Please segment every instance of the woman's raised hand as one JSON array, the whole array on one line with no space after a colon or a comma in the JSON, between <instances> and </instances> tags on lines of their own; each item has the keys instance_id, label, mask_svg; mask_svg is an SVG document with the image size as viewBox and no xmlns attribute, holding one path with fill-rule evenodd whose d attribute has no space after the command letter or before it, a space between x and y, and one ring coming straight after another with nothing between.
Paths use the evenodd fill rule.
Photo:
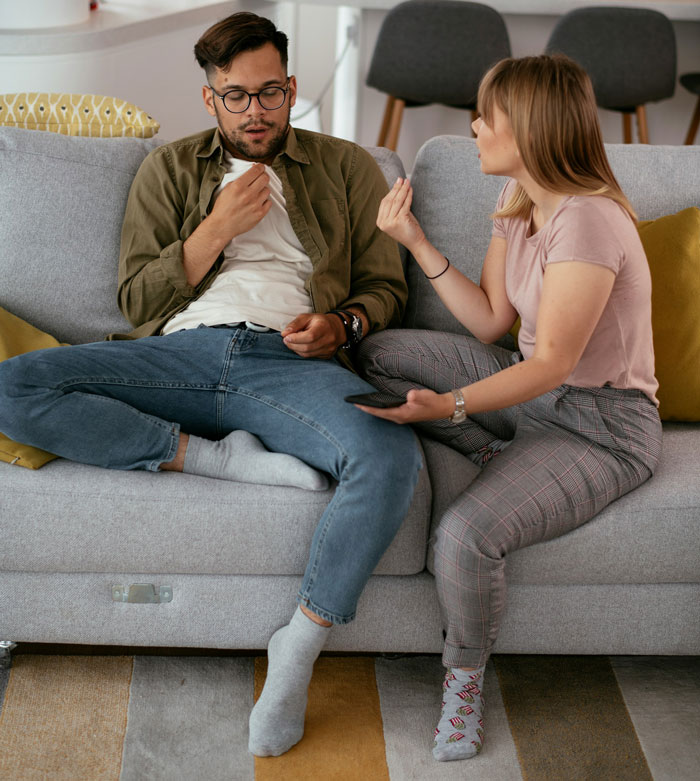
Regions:
<instances>
[{"instance_id":1,"label":"woman's raised hand","mask_svg":"<svg viewBox=\"0 0 700 781\"><path fill-rule=\"evenodd\" d=\"M380 204L377 220L377 226L385 233L411 250L425 239L423 231L410 209L412 201L413 192L409 179L398 178L392 188L383 199Z\"/></svg>"}]
</instances>

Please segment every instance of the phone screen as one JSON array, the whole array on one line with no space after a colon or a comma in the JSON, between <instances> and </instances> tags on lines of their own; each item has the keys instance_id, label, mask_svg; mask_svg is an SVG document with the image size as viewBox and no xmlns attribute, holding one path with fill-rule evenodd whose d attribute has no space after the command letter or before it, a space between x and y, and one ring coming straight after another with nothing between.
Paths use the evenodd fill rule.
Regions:
<instances>
[{"instance_id":1,"label":"phone screen","mask_svg":"<svg viewBox=\"0 0 700 781\"><path fill-rule=\"evenodd\" d=\"M388 408L400 406L406 403L406 398L383 391L377 391L364 394L358 394L345 397L345 401L351 403L380 408Z\"/></svg>"}]
</instances>

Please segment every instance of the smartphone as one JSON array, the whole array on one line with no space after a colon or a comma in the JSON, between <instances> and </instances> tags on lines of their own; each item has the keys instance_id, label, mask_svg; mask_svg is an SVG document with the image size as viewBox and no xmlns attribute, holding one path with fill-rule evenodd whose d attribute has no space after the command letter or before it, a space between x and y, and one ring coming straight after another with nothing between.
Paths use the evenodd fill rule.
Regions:
<instances>
[{"instance_id":1,"label":"smartphone","mask_svg":"<svg viewBox=\"0 0 700 781\"><path fill-rule=\"evenodd\" d=\"M406 398L382 391L377 391L364 394L358 394L345 397L346 402L368 406L382 408L388 408L400 406L406 403Z\"/></svg>"}]
</instances>

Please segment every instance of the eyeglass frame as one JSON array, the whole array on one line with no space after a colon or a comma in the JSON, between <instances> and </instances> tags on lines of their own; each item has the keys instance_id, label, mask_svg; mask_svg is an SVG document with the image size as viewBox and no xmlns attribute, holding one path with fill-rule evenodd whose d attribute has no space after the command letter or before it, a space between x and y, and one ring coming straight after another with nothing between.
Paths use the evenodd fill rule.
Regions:
<instances>
[{"instance_id":1,"label":"eyeglass frame","mask_svg":"<svg viewBox=\"0 0 700 781\"><path fill-rule=\"evenodd\" d=\"M283 107L287 98L287 94L290 90L290 85L291 75L286 78L286 87L281 87L274 85L269 86L255 93L251 93L242 89L232 89L220 96L211 85L207 85L214 95L222 100L222 104L225 110L233 114L244 113L250 107L253 98L256 98L260 107L265 111L276 111ZM284 94L283 100L277 108L271 109L266 107L261 103L260 98L261 93L268 89L274 89L281 89ZM248 94L249 101L245 108L238 111L233 111L228 108L225 102L225 97L233 92L238 92Z\"/></svg>"}]
</instances>

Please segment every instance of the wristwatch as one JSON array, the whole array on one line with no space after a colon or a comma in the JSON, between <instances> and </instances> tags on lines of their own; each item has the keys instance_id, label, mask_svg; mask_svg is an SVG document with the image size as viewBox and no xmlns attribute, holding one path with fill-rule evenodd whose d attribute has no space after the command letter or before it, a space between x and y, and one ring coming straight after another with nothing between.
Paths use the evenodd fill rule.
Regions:
<instances>
[{"instance_id":1,"label":"wristwatch","mask_svg":"<svg viewBox=\"0 0 700 781\"><path fill-rule=\"evenodd\" d=\"M464 422L467 416L465 406L465 402L461 389L453 389L452 392L456 402L455 410L451 417L449 418L450 422L455 423L455 424Z\"/></svg>"},{"instance_id":2,"label":"wristwatch","mask_svg":"<svg viewBox=\"0 0 700 781\"><path fill-rule=\"evenodd\" d=\"M345 349L356 346L361 340L363 336L363 327L361 318L348 310L332 310L328 313L333 314L339 317L343 323L345 330L346 342L340 346Z\"/></svg>"}]
</instances>

